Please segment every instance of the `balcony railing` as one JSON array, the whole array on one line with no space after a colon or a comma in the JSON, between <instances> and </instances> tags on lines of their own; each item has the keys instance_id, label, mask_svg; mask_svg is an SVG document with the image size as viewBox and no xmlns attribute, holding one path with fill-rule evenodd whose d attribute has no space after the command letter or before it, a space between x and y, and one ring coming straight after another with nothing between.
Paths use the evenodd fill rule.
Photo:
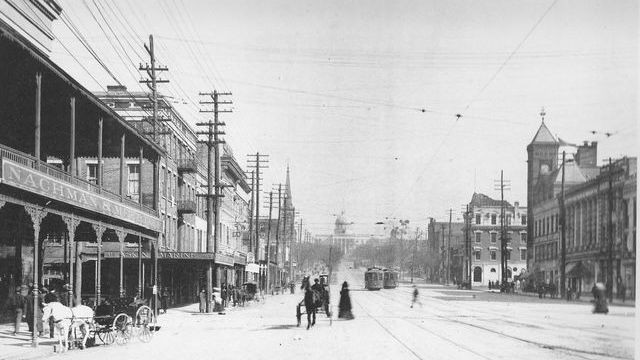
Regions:
<instances>
[{"instance_id":1,"label":"balcony railing","mask_svg":"<svg viewBox=\"0 0 640 360\"><path fill-rule=\"evenodd\" d=\"M195 213L196 211L196 202L193 200L189 200L183 199L185 200L178 200L177 203L177 211L180 213Z\"/></svg>"},{"instance_id":2,"label":"balcony railing","mask_svg":"<svg viewBox=\"0 0 640 360\"><path fill-rule=\"evenodd\" d=\"M158 215L156 210L126 198L121 198L121 196L97 185L80 178L74 177L63 171L42 161L38 162L35 157L10 148L0 144L0 158L10 160L20 164L37 170L50 176L62 181L73 185L78 188L100 195L113 201L122 203L130 207L139 209L151 215L156 216Z\"/></svg>"},{"instance_id":3,"label":"balcony railing","mask_svg":"<svg viewBox=\"0 0 640 360\"><path fill-rule=\"evenodd\" d=\"M184 158L178 159L177 166L179 172L186 173L195 173L197 170L197 162L195 158L193 157L189 157L191 158Z\"/></svg>"}]
</instances>

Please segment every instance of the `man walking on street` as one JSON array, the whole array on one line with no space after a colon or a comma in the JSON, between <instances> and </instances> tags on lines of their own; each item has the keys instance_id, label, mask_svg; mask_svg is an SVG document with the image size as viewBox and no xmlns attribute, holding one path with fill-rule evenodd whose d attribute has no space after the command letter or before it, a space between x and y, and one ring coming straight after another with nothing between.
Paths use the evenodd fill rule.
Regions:
<instances>
[{"instance_id":1,"label":"man walking on street","mask_svg":"<svg viewBox=\"0 0 640 360\"><path fill-rule=\"evenodd\" d=\"M421 307L422 305L423 304L419 301L418 297L419 293L417 288L416 285L413 285L413 294L412 303L410 307L413 308L414 304L416 303L420 304Z\"/></svg>"}]
</instances>

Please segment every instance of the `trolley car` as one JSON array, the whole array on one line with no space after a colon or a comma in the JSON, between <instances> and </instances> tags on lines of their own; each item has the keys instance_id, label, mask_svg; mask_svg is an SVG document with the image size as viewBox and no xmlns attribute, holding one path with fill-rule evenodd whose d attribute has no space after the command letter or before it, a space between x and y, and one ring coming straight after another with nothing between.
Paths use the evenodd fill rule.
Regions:
<instances>
[{"instance_id":1,"label":"trolley car","mask_svg":"<svg viewBox=\"0 0 640 360\"><path fill-rule=\"evenodd\" d=\"M379 290L383 287L384 277L384 273L382 269L373 267L368 269L365 273L365 288L369 290Z\"/></svg>"},{"instance_id":2,"label":"trolley car","mask_svg":"<svg viewBox=\"0 0 640 360\"><path fill-rule=\"evenodd\" d=\"M395 288L397 287L398 279L398 271L393 269L384 269L383 272L383 285L385 289L390 289Z\"/></svg>"}]
</instances>

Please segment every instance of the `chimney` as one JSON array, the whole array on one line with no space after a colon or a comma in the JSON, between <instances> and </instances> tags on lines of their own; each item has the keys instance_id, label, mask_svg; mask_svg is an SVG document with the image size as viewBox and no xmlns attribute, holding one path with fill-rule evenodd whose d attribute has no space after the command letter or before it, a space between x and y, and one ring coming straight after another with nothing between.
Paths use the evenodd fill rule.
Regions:
<instances>
[{"instance_id":1,"label":"chimney","mask_svg":"<svg viewBox=\"0 0 640 360\"><path fill-rule=\"evenodd\" d=\"M584 141L583 145L579 146L577 152L575 156L575 160L579 167L597 167L597 141L592 141L590 145L587 141Z\"/></svg>"}]
</instances>

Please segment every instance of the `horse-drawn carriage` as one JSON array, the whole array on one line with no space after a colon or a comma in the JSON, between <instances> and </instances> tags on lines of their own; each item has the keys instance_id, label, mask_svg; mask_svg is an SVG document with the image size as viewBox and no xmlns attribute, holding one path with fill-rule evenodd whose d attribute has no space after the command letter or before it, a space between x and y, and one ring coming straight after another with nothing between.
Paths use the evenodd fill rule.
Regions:
<instances>
[{"instance_id":1,"label":"horse-drawn carriage","mask_svg":"<svg viewBox=\"0 0 640 360\"><path fill-rule=\"evenodd\" d=\"M129 298L121 298L111 301L106 301L97 307L94 318L96 326L91 332L91 338L94 345L96 335L104 345L109 345L116 343L120 345L125 344L132 338L136 337L143 342L149 342L152 338L154 333L158 328L156 318L153 310L142 301Z\"/></svg>"},{"instance_id":2,"label":"horse-drawn carriage","mask_svg":"<svg viewBox=\"0 0 640 360\"><path fill-rule=\"evenodd\" d=\"M332 322L330 307L330 301L328 275L324 274L320 274L320 279L315 279L315 285L310 285L309 275L303 278L301 289L304 289L304 298L297 304L296 309L297 326L300 326L301 322L301 318L303 314L307 314L307 321L308 319L307 329L314 325L315 325L316 313L323 313L329 318L331 326ZM301 309L304 305L304 311Z\"/></svg>"}]
</instances>

